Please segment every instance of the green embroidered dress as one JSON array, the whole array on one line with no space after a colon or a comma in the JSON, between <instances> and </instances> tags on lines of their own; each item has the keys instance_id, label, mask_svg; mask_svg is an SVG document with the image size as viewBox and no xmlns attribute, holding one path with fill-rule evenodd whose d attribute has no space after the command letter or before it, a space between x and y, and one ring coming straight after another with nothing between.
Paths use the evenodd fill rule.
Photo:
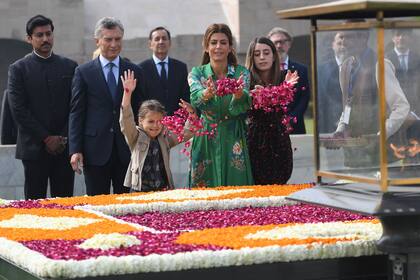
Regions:
<instances>
[{"instance_id":1,"label":"green embroidered dress","mask_svg":"<svg viewBox=\"0 0 420 280\"><path fill-rule=\"evenodd\" d=\"M214 74L210 64L207 64L193 68L188 78L191 94L191 104L201 111L201 116L204 120L204 126L206 130L211 131L211 124L217 124L217 134L213 139L206 136L194 137L192 145L191 157L190 180L190 186L195 187L211 187L222 186L253 185L252 173L246 140L246 126L245 122L247 110L250 108L251 100L249 94L249 71L244 67L239 65L235 67L228 65L228 70L227 77L237 79L242 75L245 84L243 96L236 101L231 94L223 97L215 96L206 102L202 100L202 93L206 89L205 83L210 76L215 81L217 78Z\"/></svg>"}]
</instances>

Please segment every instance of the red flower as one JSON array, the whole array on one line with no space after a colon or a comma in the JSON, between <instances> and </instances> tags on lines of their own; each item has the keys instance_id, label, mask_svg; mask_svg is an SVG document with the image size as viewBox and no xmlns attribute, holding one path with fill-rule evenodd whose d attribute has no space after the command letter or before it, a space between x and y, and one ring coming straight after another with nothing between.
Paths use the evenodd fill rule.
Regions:
<instances>
[{"instance_id":1,"label":"red flower","mask_svg":"<svg viewBox=\"0 0 420 280\"><path fill-rule=\"evenodd\" d=\"M217 90L216 91L216 95L221 96L232 94L242 89L243 87L243 82L241 78L237 80L233 78L224 78L216 81L216 86Z\"/></svg>"},{"instance_id":2,"label":"red flower","mask_svg":"<svg viewBox=\"0 0 420 280\"><path fill-rule=\"evenodd\" d=\"M293 118L287 115L287 106L293 101L295 92L294 85L286 82L284 82L278 86L259 87L253 90L250 94L253 99L252 108L258 110L258 109L262 110L266 112L283 112L283 117L281 121L286 128L286 132L291 132L292 129L290 123L294 121L295 118Z\"/></svg>"}]
</instances>

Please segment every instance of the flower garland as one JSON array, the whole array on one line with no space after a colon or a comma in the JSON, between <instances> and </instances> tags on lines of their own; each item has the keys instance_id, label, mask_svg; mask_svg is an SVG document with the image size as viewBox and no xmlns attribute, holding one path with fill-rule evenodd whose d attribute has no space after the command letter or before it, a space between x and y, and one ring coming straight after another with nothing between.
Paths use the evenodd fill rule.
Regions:
<instances>
[{"instance_id":1,"label":"flower garland","mask_svg":"<svg viewBox=\"0 0 420 280\"><path fill-rule=\"evenodd\" d=\"M312 184L297 184L293 185L266 185L240 186L242 187L234 186L212 188L210 193L208 188L181 189L156 192L152 194L139 192L135 193L125 194L87 196L60 198L47 199L39 201L40 205L77 206L87 205L91 206L102 205L106 206L115 205L121 206L121 204L144 204L150 205L151 200L146 198L154 197L152 202L161 203L162 206L165 205L188 201L214 201L218 203L228 204L231 201L236 199L240 200L245 199L250 199L275 200L278 198L284 201L284 197L294 192L312 187ZM207 196L196 197L190 196L200 190L206 192ZM171 193L177 193L178 199L171 198ZM216 191L220 191L223 195L218 195ZM234 190L234 192L224 192L227 190ZM143 196L147 199L142 200ZM251 203L247 206L253 206Z\"/></svg>"},{"instance_id":2,"label":"flower garland","mask_svg":"<svg viewBox=\"0 0 420 280\"><path fill-rule=\"evenodd\" d=\"M44 239L64 239L69 240L85 238L90 238L96 234L100 233L104 234L109 233L125 233L135 231L139 231L139 228L123 221L119 221L101 216L81 210L70 210L39 208L30 209L8 208L2 208L0 211L0 237L6 238L10 240L19 241L24 241ZM71 225L65 225L71 221Z\"/></svg>"},{"instance_id":3,"label":"flower garland","mask_svg":"<svg viewBox=\"0 0 420 280\"><path fill-rule=\"evenodd\" d=\"M237 249L270 246L279 246L302 245L308 246L314 243L327 244L333 244L339 242L350 242L356 240L374 241L379 239L382 233L382 228L378 221L366 221L360 221L327 223L321 224L308 224L304 225L290 224L259 226L239 226L223 228L214 228L181 233L176 242L180 244L194 244L198 245L209 244ZM347 231L347 229L351 229L354 233Z\"/></svg>"}]
</instances>

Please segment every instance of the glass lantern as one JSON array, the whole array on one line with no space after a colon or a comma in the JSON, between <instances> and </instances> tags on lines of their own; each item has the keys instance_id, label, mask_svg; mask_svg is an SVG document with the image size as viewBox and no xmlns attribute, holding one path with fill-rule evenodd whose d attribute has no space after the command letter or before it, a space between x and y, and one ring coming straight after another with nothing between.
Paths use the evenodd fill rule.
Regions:
<instances>
[{"instance_id":1,"label":"glass lantern","mask_svg":"<svg viewBox=\"0 0 420 280\"><path fill-rule=\"evenodd\" d=\"M326 4L278 12L282 18L303 19L311 19L312 95L314 106L314 119L315 165L318 184L356 182L376 185L385 193L392 185L392 191L398 191L399 187L420 185L420 20L411 17L420 10L420 2L362 1L339 1ZM399 18L386 17L391 15Z\"/></svg>"}]
</instances>

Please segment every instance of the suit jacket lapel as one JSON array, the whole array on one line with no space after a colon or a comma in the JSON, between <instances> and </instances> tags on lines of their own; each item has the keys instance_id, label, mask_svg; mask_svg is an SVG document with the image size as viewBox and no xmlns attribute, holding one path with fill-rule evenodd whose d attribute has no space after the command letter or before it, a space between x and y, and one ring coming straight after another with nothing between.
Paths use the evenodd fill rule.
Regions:
<instances>
[{"instance_id":1,"label":"suit jacket lapel","mask_svg":"<svg viewBox=\"0 0 420 280\"><path fill-rule=\"evenodd\" d=\"M128 65L125 60L121 57L120 56L119 74L117 88L118 93L121 93L117 96L119 96L119 103L121 103L122 97L122 96L124 93L124 91L122 83L120 76L122 76L124 73L124 71L130 70L134 71L134 69L129 69Z\"/></svg>"},{"instance_id":2,"label":"suit jacket lapel","mask_svg":"<svg viewBox=\"0 0 420 280\"><path fill-rule=\"evenodd\" d=\"M171 86L175 80L175 75L176 71L175 70L175 66L173 61L170 57L168 60L168 91L171 87Z\"/></svg>"},{"instance_id":3,"label":"suit jacket lapel","mask_svg":"<svg viewBox=\"0 0 420 280\"><path fill-rule=\"evenodd\" d=\"M152 75L154 76L153 79L159 82L157 83L160 83L160 73L158 73L158 70L156 65L153 59L152 58L148 61L150 62L149 65L151 73L153 73Z\"/></svg>"}]
</instances>

